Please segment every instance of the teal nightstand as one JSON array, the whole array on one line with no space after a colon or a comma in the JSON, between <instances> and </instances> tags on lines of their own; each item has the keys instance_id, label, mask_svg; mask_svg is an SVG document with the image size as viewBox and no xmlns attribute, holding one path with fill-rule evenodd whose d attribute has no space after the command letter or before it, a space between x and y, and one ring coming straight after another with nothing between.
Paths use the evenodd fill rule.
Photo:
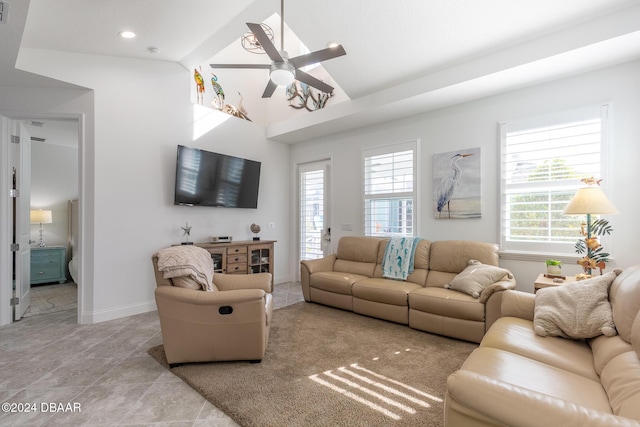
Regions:
<instances>
[{"instance_id":1,"label":"teal nightstand","mask_svg":"<svg viewBox=\"0 0 640 427\"><path fill-rule=\"evenodd\" d=\"M31 284L37 284L54 282L67 283L65 262L66 258L66 248L63 246L54 246L50 247L35 247L31 248Z\"/></svg>"}]
</instances>

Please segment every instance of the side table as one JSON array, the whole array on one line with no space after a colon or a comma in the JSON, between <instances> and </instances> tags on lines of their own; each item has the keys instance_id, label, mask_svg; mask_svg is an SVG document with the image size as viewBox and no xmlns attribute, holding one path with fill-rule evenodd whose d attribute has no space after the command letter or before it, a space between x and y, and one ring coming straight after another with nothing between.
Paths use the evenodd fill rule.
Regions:
<instances>
[{"instance_id":1,"label":"side table","mask_svg":"<svg viewBox=\"0 0 640 427\"><path fill-rule=\"evenodd\" d=\"M66 266L65 262L66 252L66 247L62 246L53 246L49 247L31 247L31 284L38 284L56 282L61 283L66 283Z\"/></svg>"},{"instance_id":2,"label":"side table","mask_svg":"<svg viewBox=\"0 0 640 427\"><path fill-rule=\"evenodd\" d=\"M556 282L551 278L545 277L544 273L539 275L534 283L534 293L540 289L552 286L557 286L569 283L575 282L576 280L575 276L568 276L561 282Z\"/></svg>"}]
</instances>

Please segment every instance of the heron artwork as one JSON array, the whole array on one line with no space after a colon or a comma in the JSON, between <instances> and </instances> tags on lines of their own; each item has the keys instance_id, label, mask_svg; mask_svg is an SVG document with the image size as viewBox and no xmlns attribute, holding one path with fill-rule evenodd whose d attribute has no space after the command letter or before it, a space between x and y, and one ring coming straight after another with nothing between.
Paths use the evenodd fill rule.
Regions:
<instances>
[{"instance_id":1,"label":"heron artwork","mask_svg":"<svg viewBox=\"0 0 640 427\"><path fill-rule=\"evenodd\" d=\"M446 205L448 218L451 218L450 203L460 178L462 171L457 162L466 157L472 156L474 154L458 154L452 155L450 164L451 168L451 172L442 179L437 189L436 195L438 218L441 218L442 212Z\"/></svg>"}]
</instances>

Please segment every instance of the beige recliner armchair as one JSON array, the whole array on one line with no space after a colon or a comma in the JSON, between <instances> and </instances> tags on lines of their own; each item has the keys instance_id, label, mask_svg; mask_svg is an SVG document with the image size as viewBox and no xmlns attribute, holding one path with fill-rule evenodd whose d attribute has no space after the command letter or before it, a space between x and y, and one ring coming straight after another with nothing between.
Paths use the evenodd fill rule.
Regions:
<instances>
[{"instance_id":1,"label":"beige recliner armchair","mask_svg":"<svg viewBox=\"0 0 640 427\"><path fill-rule=\"evenodd\" d=\"M171 367L184 363L199 362L247 360L253 362L260 362L266 351L273 308L271 290L271 273L233 275L217 273L213 276L213 291L207 291L191 288L175 278L165 278L165 274L158 269L158 254L154 254L152 258L157 286L155 294L166 358Z\"/></svg>"}]
</instances>

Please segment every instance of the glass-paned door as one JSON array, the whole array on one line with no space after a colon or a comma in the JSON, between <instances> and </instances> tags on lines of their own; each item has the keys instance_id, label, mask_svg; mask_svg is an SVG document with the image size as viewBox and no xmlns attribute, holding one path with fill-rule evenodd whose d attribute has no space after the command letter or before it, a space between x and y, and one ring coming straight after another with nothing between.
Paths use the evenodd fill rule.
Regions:
<instances>
[{"instance_id":1,"label":"glass-paned door","mask_svg":"<svg viewBox=\"0 0 640 427\"><path fill-rule=\"evenodd\" d=\"M328 160L302 164L298 166L299 184L299 260L319 259L330 252L330 228L328 218L328 189L330 164Z\"/></svg>"}]
</instances>

